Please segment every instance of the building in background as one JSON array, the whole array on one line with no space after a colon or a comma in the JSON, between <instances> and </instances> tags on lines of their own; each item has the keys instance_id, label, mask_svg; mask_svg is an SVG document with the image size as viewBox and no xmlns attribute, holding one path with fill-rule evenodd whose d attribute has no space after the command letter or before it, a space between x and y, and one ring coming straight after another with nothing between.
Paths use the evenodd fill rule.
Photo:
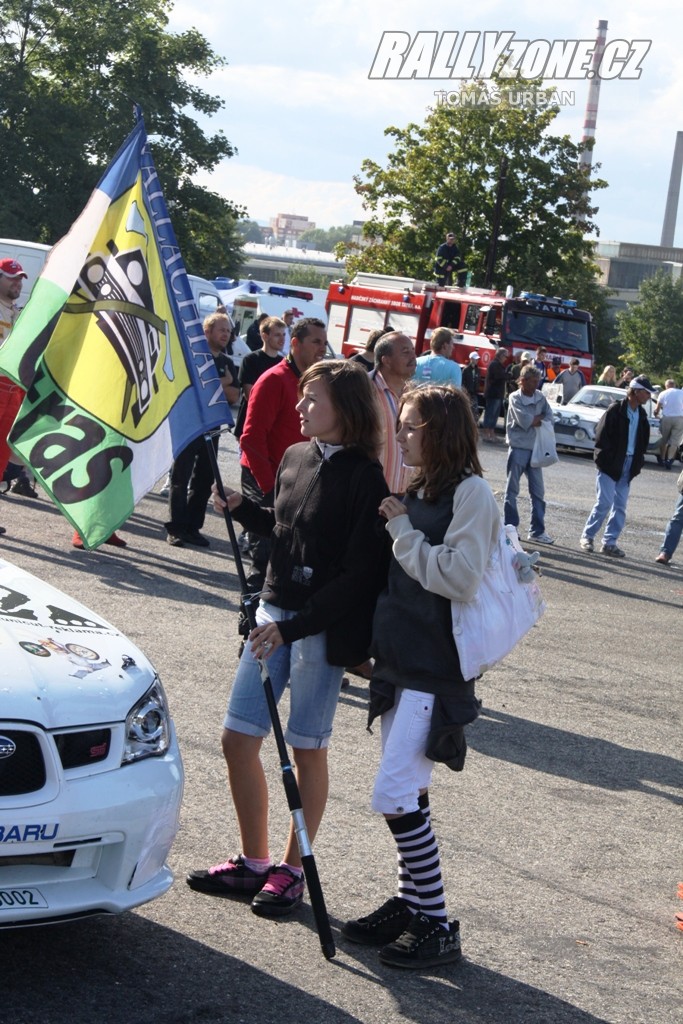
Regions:
<instances>
[{"instance_id":1,"label":"building in background","mask_svg":"<svg viewBox=\"0 0 683 1024\"><path fill-rule=\"evenodd\" d=\"M608 304L614 312L624 309L628 303L636 303L640 300L639 289L642 282L662 270L670 274L674 280L680 280L683 263L683 248L679 248L657 245L647 245L616 241L596 242L596 262L600 269L600 284L613 292L608 298Z\"/></svg>"},{"instance_id":2,"label":"building in background","mask_svg":"<svg viewBox=\"0 0 683 1024\"><path fill-rule=\"evenodd\" d=\"M273 237L273 241L279 245L292 246L296 244L301 235L307 231L315 229L316 225L305 216L301 215L278 213L270 222L271 233Z\"/></svg>"}]
</instances>

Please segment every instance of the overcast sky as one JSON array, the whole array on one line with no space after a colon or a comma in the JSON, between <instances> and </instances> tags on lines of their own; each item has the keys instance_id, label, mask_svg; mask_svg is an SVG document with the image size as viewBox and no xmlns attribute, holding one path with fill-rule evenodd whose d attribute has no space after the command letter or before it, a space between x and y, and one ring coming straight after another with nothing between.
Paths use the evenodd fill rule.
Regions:
<instances>
[{"instance_id":1,"label":"overcast sky","mask_svg":"<svg viewBox=\"0 0 683 1024\"><path fill-rule=\"evenodd\" d=\"M659 244L677 130L683 130L683 6L679 3L651 0L635 12L616 0L604 0L598 5L580 0L564 7L565 13L538 15L540 4L519 0L515 5L479 0L475 14L419 5L407 0L328 0L324 3L291 0L261 0L251 5L226 4L224 0L178 0L172 13L170 31L197 27L229 65L201 82L204 89L223 98L226 107L206 124L207 130L221 128L240 153L198 181L247 208L250 218L266 221L279 212L306 215L323 228L365 218L352 181L366 156L383 163L388 149L384 128L423 121L436 91L454 86L441 80L375 80L368 77L384 32L405 32L412 43L418 32L457 33L459 42L465 32L513 33L513 40L594 40L599 19L607 20L615 57L621 57L616 41L653 40L638 80L603 80L601 85L594 157L610 186L596 195L600 239ZM575 104L565 106L553 125L553 132L581 140L588 89L587 80L557 82L558 88L575 93ZM683 247L683 231L679 226L674 242ZM481 44L475 52L475 64L482 57ZM678 223L683 220L683 200Z\"/></svg>"}]
</instances>

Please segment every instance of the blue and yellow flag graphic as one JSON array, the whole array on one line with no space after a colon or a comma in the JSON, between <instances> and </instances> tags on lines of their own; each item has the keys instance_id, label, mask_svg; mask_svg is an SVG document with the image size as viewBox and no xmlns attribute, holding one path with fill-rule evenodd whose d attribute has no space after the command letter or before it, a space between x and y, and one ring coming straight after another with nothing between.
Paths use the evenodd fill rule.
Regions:
<instances>
[{"instance_id":1,"label":"blue and yellow flag graphic","mask_svg":"<svg viewBox=\"0 0 683 1024\"><path fill-rule=\"evenodd\" d=\"M97 546L130 516L135 506L193 438L233 421L197 312L149 148L144 123L141 119L112 162L71 231L54 247L23 311L0 352L0 371L25 388L26 396L8 441L82 536L88 549Z\"/></svg>"}]
</instances>

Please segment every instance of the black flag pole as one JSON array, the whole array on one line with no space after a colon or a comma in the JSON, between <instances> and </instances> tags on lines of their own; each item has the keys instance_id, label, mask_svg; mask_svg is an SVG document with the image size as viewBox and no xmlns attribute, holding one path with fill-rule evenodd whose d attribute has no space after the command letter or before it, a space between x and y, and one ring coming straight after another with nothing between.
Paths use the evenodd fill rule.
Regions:
<instances>
[{"instance_id":1,"label":"black flag pole","mask_svg":"<svg viewBox=\"0 0 683 1024\"><path fill-rule=\"evenodd\" d=\"M335 956L336 950L317 868L305 822L298 784L288 753L265 659L260 659L259 663L262 682L268 707L282 771L282 779L296 837L322 951L327 960ZM213 443L210 435L205 435L209 455L219 496L226 504L223 510L242 596L242 600L251 630L256 627L255 606L255 596L248 591L247 580L237 540L233 519L227 506L227 500Z\"/></svg>"}]
</instances>

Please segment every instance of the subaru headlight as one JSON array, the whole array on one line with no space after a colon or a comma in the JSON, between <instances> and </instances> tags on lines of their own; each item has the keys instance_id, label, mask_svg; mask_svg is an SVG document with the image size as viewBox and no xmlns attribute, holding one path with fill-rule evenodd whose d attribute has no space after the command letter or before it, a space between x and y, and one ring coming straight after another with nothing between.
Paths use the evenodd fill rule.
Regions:
<instances>
[{"instance_id":1,"label":"subaru headlight","mask_svg":"<svg viewBox=\"0 0 683 1024\"><path fill-rule=\"evenodd\" d=\"M152 756L162 756L169 748L171 731L170 726L170 716L163 686L157 676L154 683L141 699L132 707L126 718L124 747L122 759L122 764L131 763Z\"/></svg>"}]
</instances>

